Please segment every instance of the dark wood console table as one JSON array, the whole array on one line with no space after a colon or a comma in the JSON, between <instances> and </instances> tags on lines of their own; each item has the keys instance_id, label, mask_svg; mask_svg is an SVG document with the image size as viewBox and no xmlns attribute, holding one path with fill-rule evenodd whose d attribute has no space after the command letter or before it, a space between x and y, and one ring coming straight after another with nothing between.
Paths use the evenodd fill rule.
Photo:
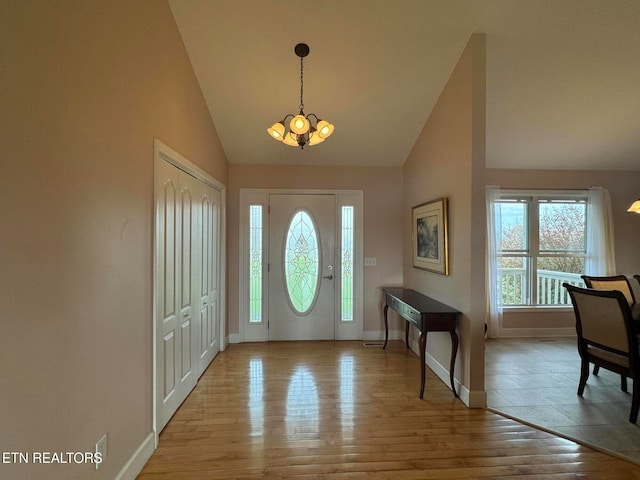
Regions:
<instances>
[{"instance_id":1,"label":"dark wood console table","mask_svg":"<svg viewBox=\"0 0 640 480\"><path fill-rule=\"evenodd\" d=\"M409 349L408 337L410 324L416 327L420 333L419 340L419 347L421 367L421 384L419 398L423 398L425 383L425 354L427 333L436 331L449 332L451 337L452 347L450 366L450 382L454 396L458 398L454 381L454 367L459 341L455 328L457 318L460 312L449 306L424 295L414 290L401 288L384 288L385 298L384 314L385 326L385 341L382 349L387 347L388 337L388 309L390 308L397 312L402 318L406 320L405 341Z\"/></svg>"}]
</instances>

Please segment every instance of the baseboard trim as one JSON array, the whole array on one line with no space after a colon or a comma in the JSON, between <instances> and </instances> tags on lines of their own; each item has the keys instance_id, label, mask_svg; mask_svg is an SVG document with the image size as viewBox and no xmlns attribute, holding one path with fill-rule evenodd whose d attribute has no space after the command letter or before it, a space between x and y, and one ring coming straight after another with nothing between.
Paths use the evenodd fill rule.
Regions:
<instances>
[{"instance_id":1,"label":"baseboard trim","mask_svg":"<svg viewBox=\"0 0 640 480\"><path fill-rule=\"evenodd\" d=\"M367 342L372 341L380 341L384 342L385 336L385 332L381 330L370 330L368 331L363 331L363 336L362 340ZM388 340L404 340L404 330L390 330Z\"/></svg>"},{"instance_id":2,"label":"baseboard trim","mask_svg":"<svg viewBox=\"0 0 640 480\"><path fill-rule=\"evenodd\" d=\"M483 409L487 407L487 395L486 391L470 391L464 387L462 391L465 395L464 399L461 394L461 398L464 402L469 408L483 408Z\"/></svg>"},{"instance_id":3,"label":"baseboard trim","mask_svg":"<svg viewBox=\"0 0 640 480\"><path fill-rule=\"evenodd\" d=\"M499 338L513 338L526 337L533 338L556 337L576 337L576 331L574 327L558 328L507 328L501 327L499 333Z\"/></svg>"},{"instance_id":4,"label":"baseboard trim","mask_svg":"<svg viewBox=\"0 0 640 480\"><path fill-rule=\"evenodd\" d=\"M239 334L229 334L228 339L228 343L231 344L235 344L243 342Z\"/></svg>"},{"instance_id":5,"label":"baseboard trim","mask_svg":"<svg viewBox=\"0 0 640 480\"><path fill-rule=\"evenodd\" d=\"M116 476L116 480L135 480L136 476L140 473L155 450L155 437L152 431L144 440L125 465L118 475Z\"/></svg>"}]
</instances>

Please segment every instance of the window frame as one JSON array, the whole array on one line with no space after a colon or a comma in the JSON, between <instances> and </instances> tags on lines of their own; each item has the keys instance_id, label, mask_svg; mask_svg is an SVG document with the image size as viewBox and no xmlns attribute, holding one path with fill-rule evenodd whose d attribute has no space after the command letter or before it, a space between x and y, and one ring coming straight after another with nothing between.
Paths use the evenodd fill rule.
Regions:
<instances>
[{"instance_id":1,"label":"window frame","mask_svg":"<svg viewBox=\"0 0 640 480\"><path fill-rule=\"evenodd\" d=\"M522 258L524 262L526 288L523 297L524 303L514 304L503 304L503 309L550 309L557 308L566 309L571 308L571 304L539 304L538 276L538 263L540 258L561 257L571 257L582 258L586 269L586 264L588 252L588 224L589 193L585 190L526 190L502 189L496 203L503 203L503 201L516 201L526 204L524 225L526 229L525 240L526 246L522 249L503 250L501 246L502 242L501 232L496 232L499 247L496 252L496 260L503 258ZM539 239L540 231L540 207L541 201L574 202L584 204L585 208L584 225L584 250L547 250L541 251ZM585 274L584 269L581 274Z\"/></svg>"}]
</instances>

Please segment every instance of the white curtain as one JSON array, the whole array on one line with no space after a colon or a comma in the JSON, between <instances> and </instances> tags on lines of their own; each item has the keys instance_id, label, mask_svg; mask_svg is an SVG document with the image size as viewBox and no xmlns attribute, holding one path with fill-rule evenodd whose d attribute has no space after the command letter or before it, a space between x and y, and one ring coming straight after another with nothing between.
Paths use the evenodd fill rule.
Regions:
<instances>
[{"instance_id":1,"label":"white curtain","mask_svg":"<svg viewBox=\"0 0 640 480\"><path fill-rule=\"evenodd\" d=\"M499 334L503 311L502 300L502 295L500 286L501 272L501 268L497 253L500 249L500 236L496 233L501 231L501 224L500 205L496 202L500 197L500 188L495 186L487 186L486 195L487 229L487 268L488 324L488 329L487 333L489 337L497 337Z\"/></svg>"},{"instance_id":2,"label":"white curtain","mask_svg":"<svg viewBox=\"0 0 640 480\"><path fill-rule=\"evenodd\" d=\"M613 275L616 273L615 260L613 215L609 194L607 190L601 187L593 187L589 189L587 209L587 256L585 270L585 274L597 276Z\"/></svg>"}]
</instances>

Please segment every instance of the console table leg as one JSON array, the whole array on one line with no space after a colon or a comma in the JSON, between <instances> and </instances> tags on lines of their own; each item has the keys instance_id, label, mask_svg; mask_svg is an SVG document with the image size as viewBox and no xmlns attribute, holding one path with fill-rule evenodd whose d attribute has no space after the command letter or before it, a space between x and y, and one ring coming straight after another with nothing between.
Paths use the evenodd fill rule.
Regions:
<instances>
[{"instance_id":1,"label":"console table leg","mask_svg":"<svg viewBox=\"0 0 640 480\"><path fill-rule=\"evenodd\" d=\"M451 331L452 348L452 352L450 368L450 381L453 393L455 398L459 398L458 394L456 391L454 379L454 374L455 360L457 352L459 340L456 331Z\"/></svg>"},{"instance_id":2,"label":"console table leg","mask_svg":"<svg viewBox=\"0 0 640 480\"><path fill-rule=\"evenodd\" d=\"M384 313L385 333L385 339L383 347L383 349L385 349L387 345L388 341L388 312L389 306L385 304L384 309Z\"/></svg>"},{"instance_id":3,"label":"console table leg","mask_svg":"<svg viewBox=\"0 0 640 480\"><path fill-rule=\"evenodd\" d=\"M420 364L421 362L421 385L419 397L421 399L423 399L424 392L425 386L425 376L426 372L425 355L427 336L427 332L421 332L419 338Z\"/></svg>"},{"instance_id":4,"label":"console table leg","mask_svg":"<svg viewBox=\"0 0 640 480\"><path fill-rule=\"evenodd\" d=\"M409 329L410 325L409 322L404 322L406 323L405 328L405 340L406 348L408 349L410 348L409 343Z\"/></svg>"}]
</instances>

